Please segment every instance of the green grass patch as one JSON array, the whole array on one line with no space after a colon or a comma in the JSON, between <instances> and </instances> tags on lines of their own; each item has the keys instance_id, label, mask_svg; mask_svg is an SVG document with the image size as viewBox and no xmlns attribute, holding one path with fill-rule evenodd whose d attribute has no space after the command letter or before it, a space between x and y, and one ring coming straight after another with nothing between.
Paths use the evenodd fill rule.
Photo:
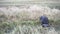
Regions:
<instances>
[{"instance_id":1,"label":"green grass patch","mask_svg":"<svg viewBox=\"0 0 60 34\"><path fill-rule=\"evenodd\" d=\"M0 34L8 33L12 31L14 28L15 27L19 26L19 25L23 26L21 25L28 25L26 26L30 25L35 26L36 25L40 25L42 23L38 20L21 20L23 21L19 21L15 22L17 21L13 22L4 22L0 23ZM50 25L51 24L55 24L54 25L60 24L60 20L54 20L56 21L52 20L49 20Z\"/></svg>"}]
</instances>

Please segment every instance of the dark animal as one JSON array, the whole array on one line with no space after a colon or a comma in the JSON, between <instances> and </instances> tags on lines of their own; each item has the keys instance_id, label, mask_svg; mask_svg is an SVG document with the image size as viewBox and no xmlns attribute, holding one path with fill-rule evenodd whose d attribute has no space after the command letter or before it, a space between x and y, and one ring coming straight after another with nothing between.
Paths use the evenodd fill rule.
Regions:
<instances>
[{"instance_id":1,"label":"dark animal","mask_svg":"<svg viewBox=\"0 0 60 34\"><path fill-rule=\"evenodd\" d=\"M44 27L49 27L49 21L47 17L46 16L42 16L40 17L41 25Z\"/></svg>"}]
</instances>

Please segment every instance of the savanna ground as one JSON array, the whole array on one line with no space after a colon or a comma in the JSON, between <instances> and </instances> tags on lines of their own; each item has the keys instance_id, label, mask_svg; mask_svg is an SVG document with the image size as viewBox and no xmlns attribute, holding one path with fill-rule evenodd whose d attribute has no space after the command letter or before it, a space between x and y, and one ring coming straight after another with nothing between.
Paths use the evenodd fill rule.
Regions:
<instances>
[{"instance_id":1,"label":"savanna ground","mask_svg":"<svg viewBox=\"0 0 60 34\"><path fill-rule=\"evenodd\" d=\"M39 17L43 14L45 13L49 19L49 23L51 26L56 27L60 25L60 19L59 18L60 16L59 16L59 12L60 10L57 9L51 9L49 7L37 7L37 6L34 6L29 8L24 8L22 9L21 7L19 11L19 8L16 7L11 7L12 8L8 7L8 9L5 7L5 8L0 8L0 34L8 33L13 30L15 27L18 27L19 25L22 25L23 26L23 25L27 25L28 26L31 25L31 26L42 25L40 23L42 23L40 22ZM15 8L18 10L15 10ZM46 13L48 11L48 13ZM56 13L54 11L56 11ZM7 11L5 12L5 11ZM10 11L8 12L8 11ZM4 9L4 10L3 10ZM6 9L7 9L7 10ZM20 12L19 12L20 11ZM45 12L44 11L45 11Z\"/></svg>"}]
</instances>

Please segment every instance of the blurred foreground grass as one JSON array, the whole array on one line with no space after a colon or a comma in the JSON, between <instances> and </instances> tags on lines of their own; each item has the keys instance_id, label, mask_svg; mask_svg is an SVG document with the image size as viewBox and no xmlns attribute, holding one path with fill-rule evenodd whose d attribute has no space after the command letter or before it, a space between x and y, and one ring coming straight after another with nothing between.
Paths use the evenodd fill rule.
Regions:
<instances>
[{"instance_id":1,"label":"blurred foreground grass","mask_svg":"<svg viewBox=\"0 0 60 34\"><path fill-rule=\"evenodd\" d=\"M40 21L38 20L22 20L24 21L20 21L10 22L0 22L0 34L8 33L12 31L14 28L15 27L19 26L20 25L28 25L26 26L30 25L34 25L32 26L39 25L40 25ZM57 21L51 20L49 20L49 23L52 24L56 25L60 24L60 20L55 20Z\"/></svg>"}]
</instances>

